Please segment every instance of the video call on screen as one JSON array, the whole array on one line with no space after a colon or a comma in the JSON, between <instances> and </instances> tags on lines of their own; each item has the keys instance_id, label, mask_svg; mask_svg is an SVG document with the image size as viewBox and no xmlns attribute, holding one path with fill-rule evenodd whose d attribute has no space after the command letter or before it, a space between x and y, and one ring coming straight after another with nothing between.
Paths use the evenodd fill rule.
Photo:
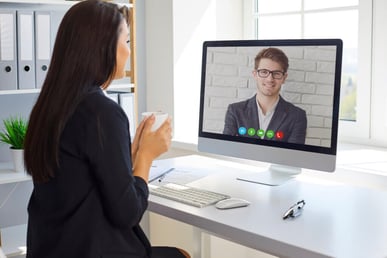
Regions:
<instances>
[{"instance_id":1,"label":"video call on screen","mask_svg":"<svg viewBox=\"0 0 387 258\"><path fill-rule=\"evenodd\" d=\"M333 110L336 61L336 46L322 45L324 46L218 46L206 48L205 88L202 128L203 132L222 134L224 129L226 112L229 105L238 102L252 98L257 92L257 84L252 74L254 67L254 60L258 52L265 48L274 47L283 51L289 59L289 66L286 79L281 88L280 95L286 101L305 111L307 123L305 145L319 146L330 148L331 144ZM279 140L284 136L282 131L271 131L269 127L265 131L260 128L247 128L240 127L238 133L258 138L263 135Z\"/></svg>"}]
</instances>

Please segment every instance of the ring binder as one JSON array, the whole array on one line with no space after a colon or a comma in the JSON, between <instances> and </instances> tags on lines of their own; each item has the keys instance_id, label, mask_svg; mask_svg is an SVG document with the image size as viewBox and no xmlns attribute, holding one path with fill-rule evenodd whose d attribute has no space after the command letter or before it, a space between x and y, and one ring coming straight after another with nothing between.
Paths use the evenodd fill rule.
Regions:
<instances>
[{"instance_id":1,"label":"ring binder","mask_svg":"<svg viewBox=\"0 0 387 258\"><path fill-rule=\"evenodd\" d=\"M12 10L0 10L0 79L1 83L0 86L0 90L13 90L17 89L18 80L17 75L17 66L16 37L16 12Z\"/></svg>"},{"instance_id":2,"label":"ring binder","mask_svg":"<svg viewBox=\"0 0 387 258\"><path fill-rule=\"evenodd\" d=\"M119 96L119 102L121 106L126 114L128 118L130 126L130 134L132 139L134 138L135 134L135 129L136 131L135 125L137 124L135 118L135 104L134 93L120 93Z\"/></svg>"},{"instance_id":3,"label":"ring binder","mask_svg":"<svg viewBox=\"0 0 387 258\"><path fill-rule=\"evenodd\" d=\"M41 12L35 11L35 60L36 82L36 88L41 88L48 69L51 53L51 16L50 12Z\"/></svg>"},{"instance_id":4,"label":"ring binder","mask_svg":"<svg viewBox=\"0 0 387 258\"><path fill-rule=\"evenodd\" d=\"M35 69L34 46L34 18L33 11L17 11L17 30L18 60L18 89L31 89L35 88Z\"/></svg>"}]
</instances>

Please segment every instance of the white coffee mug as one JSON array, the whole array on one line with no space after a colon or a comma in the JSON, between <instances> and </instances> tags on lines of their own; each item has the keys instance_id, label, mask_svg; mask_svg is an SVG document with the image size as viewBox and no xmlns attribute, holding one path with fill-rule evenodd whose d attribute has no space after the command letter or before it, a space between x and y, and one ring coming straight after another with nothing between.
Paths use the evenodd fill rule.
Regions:
<instances>
[{"instance_id":1,"label":"white coffee mug","mask_svg":"<svg viewBox=\"0 0 387 258\"><path fill-rule=\"evenodd\" d=\"M149 112L143 112L142 115L142 119L143 119L152 115L153 113L155 116L155 120L151 128L151 131L156 131L164 122L168 117L168 113L160 111L153 111Z\"/></svg>"}]
</instances>

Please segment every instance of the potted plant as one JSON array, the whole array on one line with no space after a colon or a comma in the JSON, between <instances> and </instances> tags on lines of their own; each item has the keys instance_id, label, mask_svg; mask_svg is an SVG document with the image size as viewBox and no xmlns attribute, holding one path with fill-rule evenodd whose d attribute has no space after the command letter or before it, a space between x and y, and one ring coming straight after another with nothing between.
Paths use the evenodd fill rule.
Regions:
<instances>
[{"instance_id":1,"label":"potted plant","mask_svg":"<svg viewBox=\"0 0 387 258\"><path fill-rule=\"evenodd\" d=\"M3 120L4 130L0 132L0 142L11 145L10 148L13 156L14 168L16 172L20 171L24 171L23 153L24 145L24 141L27 129L27 121L20 117L10 117Z\"/></svg>"}]
</instances>

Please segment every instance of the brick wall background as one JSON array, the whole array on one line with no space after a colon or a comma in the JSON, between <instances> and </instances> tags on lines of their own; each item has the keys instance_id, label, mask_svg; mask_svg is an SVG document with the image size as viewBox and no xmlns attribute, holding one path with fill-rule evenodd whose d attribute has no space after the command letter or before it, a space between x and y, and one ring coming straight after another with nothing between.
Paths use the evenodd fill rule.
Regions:
<instances>
[{"instance_id":1,"label":"brick wall background","mask_svg":"<svg viewBox=\"0 0 387 258\"><path fill-rule=\"evenodd\" d=\"M308 123L306 144L311 145L330 147L330 143L332 123L332 110L334 86L335 61L336 51L334 47L326 46L293 46L291 47L279 47L289 58L288 76L281 90L281 96L286 100L305 110L307 114ZM263 47L209 47L207 54L206 82L203 130L209 132L222 133L226 111L229 104L250 98L256 93L256 83L252 75L255 56Z\"/></svg>"}]
</instances>

